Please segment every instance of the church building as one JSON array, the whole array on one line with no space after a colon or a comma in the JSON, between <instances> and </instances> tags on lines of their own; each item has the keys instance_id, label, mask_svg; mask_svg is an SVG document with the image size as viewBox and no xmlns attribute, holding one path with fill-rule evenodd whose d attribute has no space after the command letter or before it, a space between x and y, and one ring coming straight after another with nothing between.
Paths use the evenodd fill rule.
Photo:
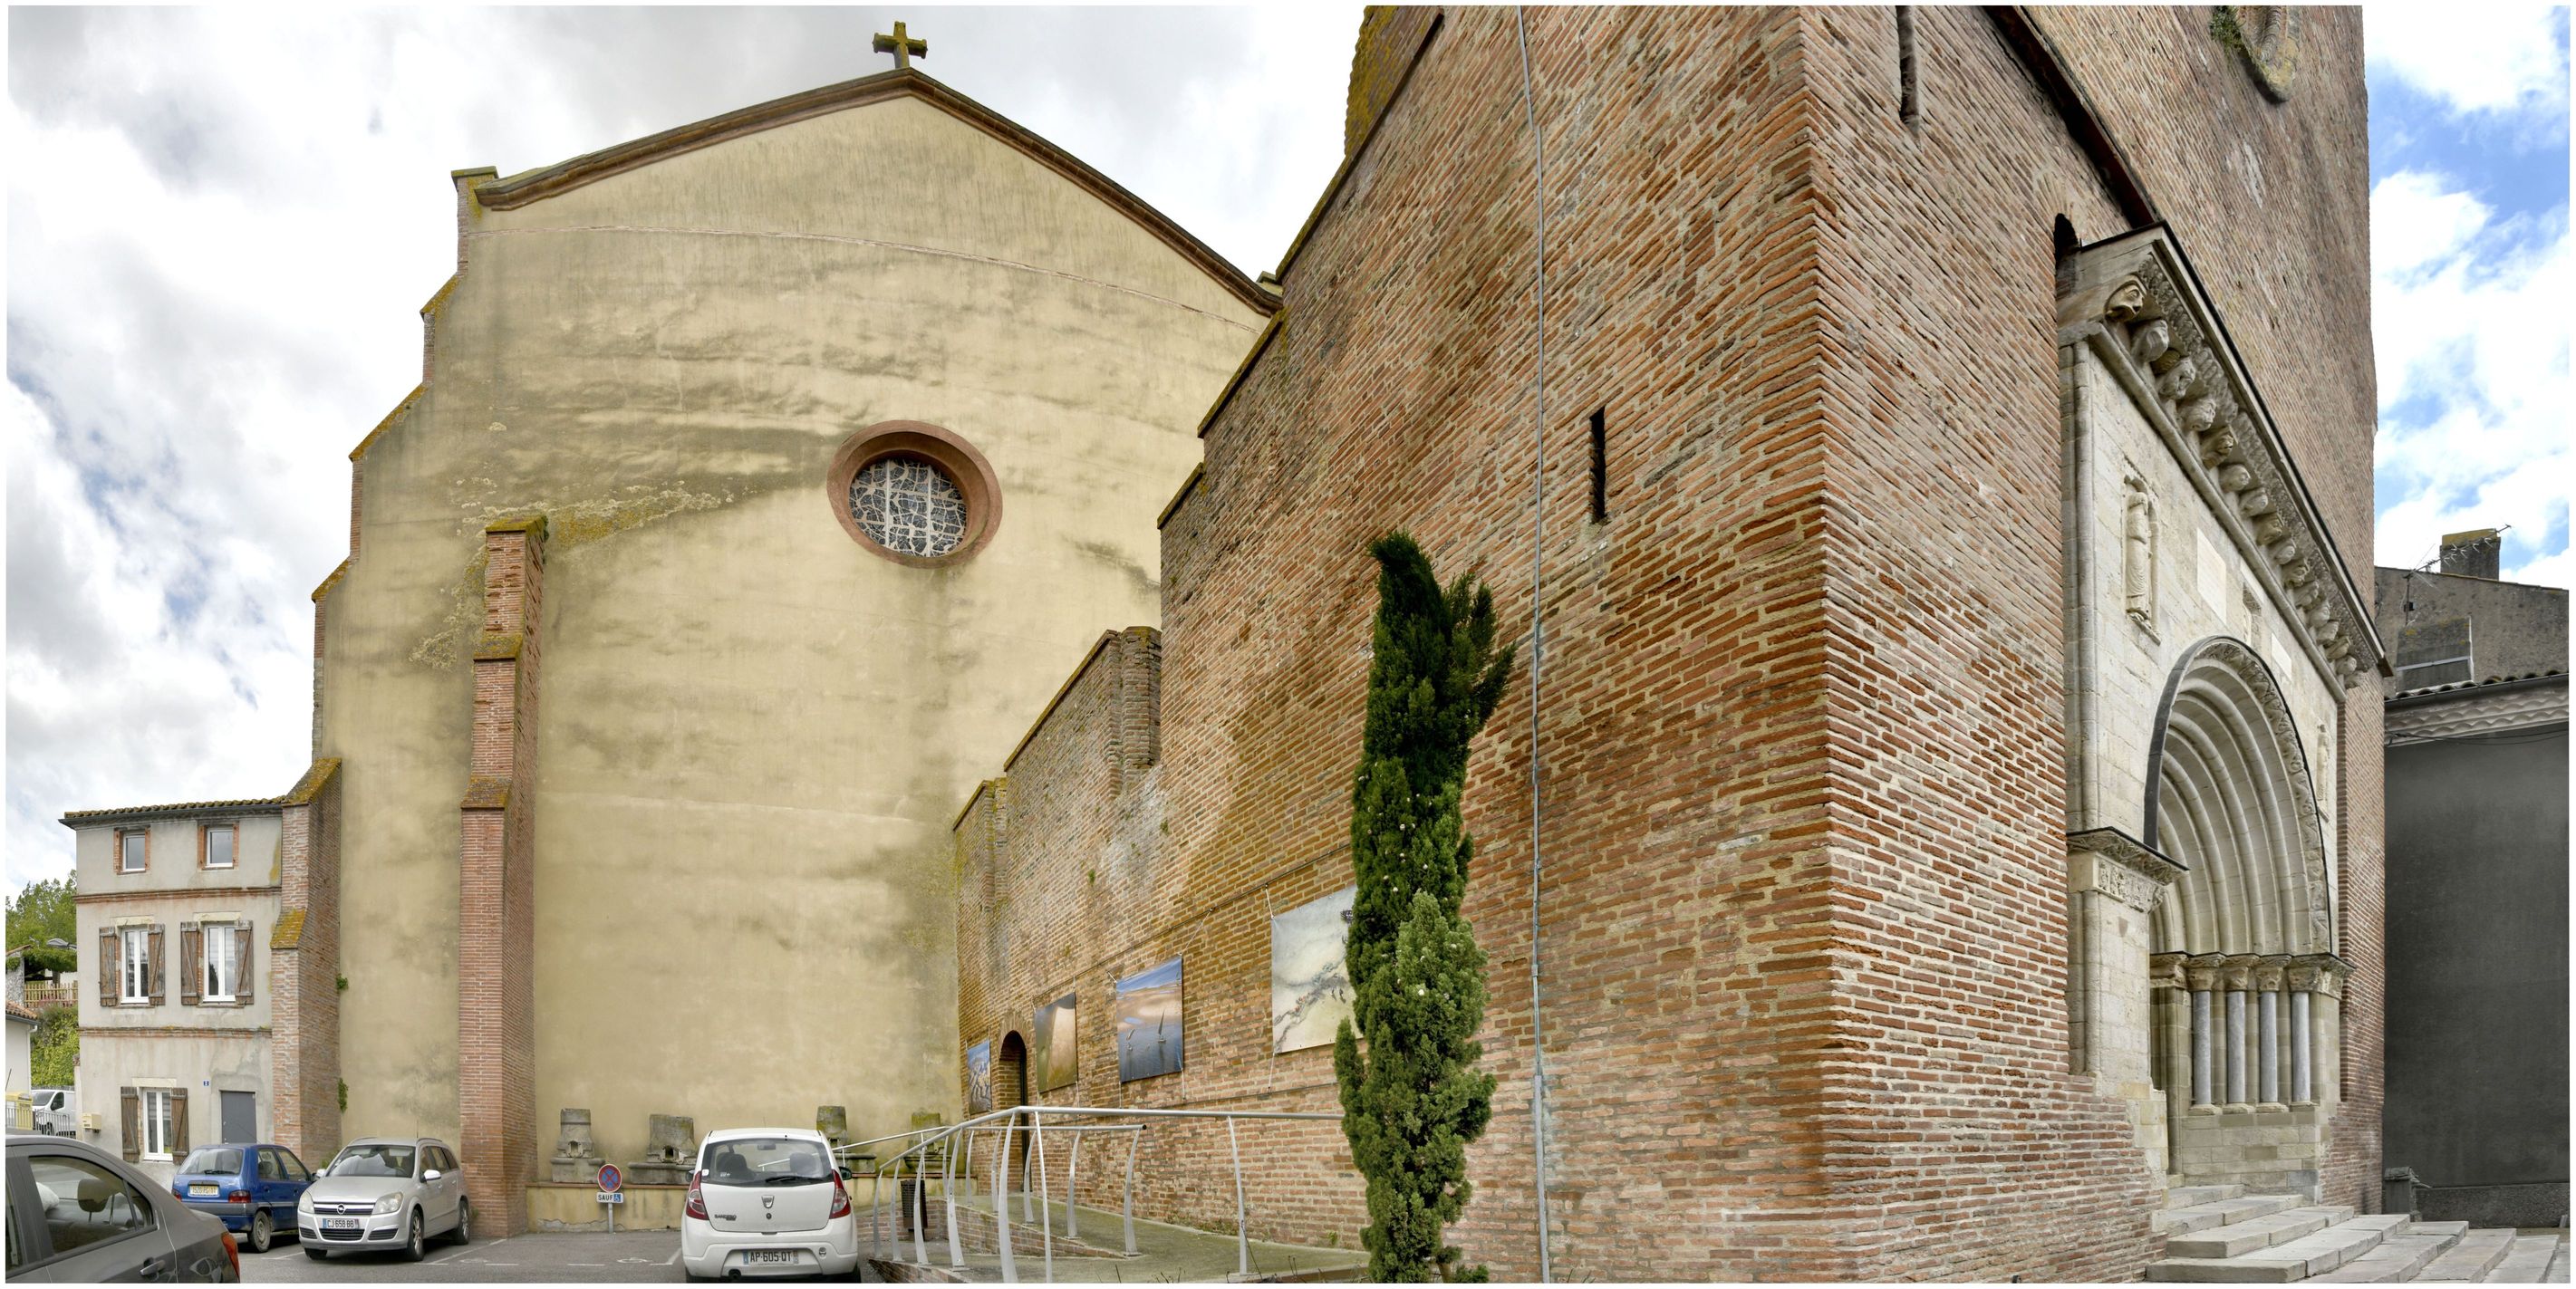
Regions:
<instances>
[{"instance_id":1,"label":"church building","mask_svg":"<svg viewBox=\"0 0 2576 1289\"><path fill-rule=\"evenodd\" d=\"M741 110L527 173L456 172L457 272L425 305L421 384L353 447L349 556L314 592L314 771L295 801L248 803L286 816L258 864L282 910L256 919L270 1075L259 1124L316 1164L352 1135L437 1135L457 1147L482 1232L522 1229L530 1183L547 1181L562 1109L587 1109L595 1142L586 1167L643 1157L653 1115L690 1116L697 1128L810 1123L837 1105L857 1138L954 1111L953 893L947 827L959 803L1012 744L1103 620L1154 622L1160 571L1153 517L1200 459L1192 429L1276 308L1275 297L1156 210L1063 150L909 66ZM142 808L67 816L102 856L117 823L170 813Z\"/></svg>"},{"instance_id":2,"label":"church building","mask_svg":"<svg viewBox=\"0 0 2576 1289\"><path fill-rule=\"evenodd\" d=\"M2379 1240L2382 1013L2381 647L2370 620L2373 398L2361 16L2349 8L1500 9L1371 9L1351 73L1347 160L1278 270L1284 303L1200 428L1206 459L1163 516L1161 622L1115 623L957 821L960 1085L970 1113L988 1104L1336 1111L1327 1005L1353 877L1349 836L1381 533L1408 530L1446 577L1479 572L1520 652L1513 692L1475 743L1463 811L1477 846L1464 911L1489 959L1482 1065L1499 1079L1456 1243L1500 1279L2096 1280L2209 1276L2165 1208L2246 1195L2343 1224L2273 1258L2261 1278L2300 1279ZM1347 1147L1332 1124L1243 1122L1252 1234L1348 1248L1367 1218ZM1228 1141L1150 1130L1139 1182L1153 1216L1232 1229ZM1114 1210L1120 1173L1090 1168L1080 1196ZM1055 1196L1074 1183L1062 1151L1036 1167ZM1124 1035L1174 1027L1179 1041L1131 1052Z\"/></svg>"},{"instance_id":3,"label":"church building","mask_svg":"<svg viewBox=\"0 0 2576 1289\"><path fill-rule=\"evenodd\" d=\"M1475 744L1462 808L1477 847L1464 911L1490 960L1482 1065L1500 1080L1455 1242L1499 1279L2136 1280L2168 1249L2167 1203L2242 1193L2376 1214L2382 1169L2382 647L2370 619L2373 393L2362 18L2353 8L1499 8L1371 7L1352 60L1344 162L1274 272L1255 281L1086 164L906 65L523 173L457 172L457 274L425 305L422 383L353 448L349 556L315 592L314 768L276 811L274 906L257 939L275 1138L314 1160L356 1133L447 1137L487 1232L525 1228L565 1110L587 1109L600 1157L638 1159L653 1115L714 1127L808 1123L838 1105L856 1139L1017 1105L1330 1112L1349 838L1380 534L1409 531L1445 577L1479 573L1519 651L1512 692ZM1337 1126L1273 1121L1139 1134L1138 1216L1351 1249L1367 1215ZM1064 1196L1074 1167L1033 1152L1015 1167ZM1120 1172L1094 1165L1073 1193L1115 1209Z\"/></svg>"}]
</instances>

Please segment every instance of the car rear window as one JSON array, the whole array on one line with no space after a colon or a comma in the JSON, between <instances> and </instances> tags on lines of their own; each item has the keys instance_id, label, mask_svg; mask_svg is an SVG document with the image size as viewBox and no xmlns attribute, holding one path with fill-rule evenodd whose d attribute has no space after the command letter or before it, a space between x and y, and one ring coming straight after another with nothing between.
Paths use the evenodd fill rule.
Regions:
<instances>
[{"instance_id":1,"label":"car rear window","mask_svg":"<svg viewBox=\"0 0 2576 1289\"><path fill-rule=\"evenodd\" d=\"M709 1184L732 1186L782 1186L830 1182L835 1177L829 1155L821 1144L799 1138L731 1138L706 1144L700 1163Z\"/></svg>"},{"instance_id":2,"label":"car rear window","mask_svg":"<svg viewBox=\"0 0 2576 1289\"><path fill-rule=\"evenodd\" d=\"M208 1147L195 1150L182 1163L176 1171L183 1173L212 1174L238 1176L242 1169L241 1152L235 1148Z\"/></svg>"}]
</instances>

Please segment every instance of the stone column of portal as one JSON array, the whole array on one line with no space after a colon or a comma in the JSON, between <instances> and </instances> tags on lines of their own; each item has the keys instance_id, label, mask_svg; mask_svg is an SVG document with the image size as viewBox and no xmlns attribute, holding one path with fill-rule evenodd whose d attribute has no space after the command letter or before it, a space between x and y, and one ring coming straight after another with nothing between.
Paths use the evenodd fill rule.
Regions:
<instances>
[{"instance_id":1,"label":"stone column of portal","mask_svg":"<svg viewBox=\"0 0 2576 1289\"><path fill-rule=\"evenodd\" d=\"M2340 1076L2340 1004L2343 980L2349 973L2349 966L2332 954L2314 954L2297 957L2295 965L2304 972L2310 987L2293 996L2307 1002L2307 1040L2304 1046L2310 1065L2309 1101L2322 1106L2337 1099L2337 1082Z\"/></svg>"},{"instance_id":2,"label":"stone column of portal","mask_svg":"<svg viewBox=\"0 0 2576 1289\"><path fill-rule=\"evenodd\" d=\"M2191 993L2192 1092L2189 1114L2215 1114L2217 1089L2215 1080L2213 994L2217 986L2224 955L2208 954L2186 959L2184 970Z\"/></svg>"},{"instance_id":3,"label":"stone column of portal","mask_svg":"<svg viewBox=\"0 0 2576 1289\"><path fill-rule=\"evenodd\" d=\"M2305 959L2294 958L2285 973L2289 1008L2289 1032L2288 1045L2291 1058L2290 1105L2305 1109L2314 1105L2311 1041L2311 992L2315 989L2319 974L2316 965Z\"/></svg>"},{"instance_id":4,"label":"stone column of portal","mask_svg":"<svg viewBox=\"0 0 2576 1289\"><path fill-rule=\"evenodd\" d=\"M2252 973L2259 1003L2258 1014L2257 1110L2276 1111L2286 1109L2281 1088L2281 1004L2285 973L2291 959L2286 954L2262 958Z\"/></svg>"},{"instance_id":5,"label":"stone column of portal","mask_svg":"<svg viewBox=\"0 0 2576 1289\"><path fill-rule=\"evenodd\" d=\"M2190 1087L2189 991L2183 967L2187 955L2177 952L2160 952L2149 956L2148 982L2151 1005L2151 1057L2155 1062L2154 1079L2158 1091L2154 1099L2155 1121L2146 1147L2152 1169L2160 1173L2178 1172L2172 1153L2172 1125L2188 1110Z\"/></svg>"},{"instance_id":6,"label":"stone column of portal","mask_svg":"<svg viewBox=\"0 0 2576 1289\"><path fill-rule=\"evenodd\" d=\"M2233 1113L2250 1112L2252 1108L2249 1085L2252 1036L2249 1032L2248 1000L2252 987L2252 971L2261 959L2252 955L2232 955L2224 959L2220 973L2226 999L2225 1111Z\"/></svg>"},{"instance_id":7,"label":"stone column of portal","mask_svg":"<svg viewBox=\"0 0 2576 1289\"><path fill-rule=\"evenodd\" d=\"M458 910L459 1155L476 1230L507 1236L526 1230L526 1196L538 1147L533 1099L533 792L545 519L533 516L493 523L483 534L486 563L482 628L474 652L469 778L461 809Z\"/></svg>"}]
</instances>

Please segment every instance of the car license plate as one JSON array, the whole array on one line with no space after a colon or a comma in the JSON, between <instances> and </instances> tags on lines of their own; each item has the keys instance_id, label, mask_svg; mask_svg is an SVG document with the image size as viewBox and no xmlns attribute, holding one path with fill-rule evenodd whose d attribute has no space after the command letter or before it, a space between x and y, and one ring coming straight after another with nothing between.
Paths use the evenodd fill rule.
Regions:
<instances>
[{"instance_id":1,"label":"car license plate","mask_svg":"<svg viewBox=\"0 0 2576 1289\"><path fill-rule=\"evenodd\" d=\"M191 1183L188 1188L190 1198L216 1198L218 1194L218 1187L212 1183Z\"/></svg>"},{"instance_id":2,"label":"car license plate","mask_svg":"<svg viewBox=\"0 0 2576 1289\"><path fill-rule=\"evenodd\" d=\"M749 1250L743 1254L745 1264L794 1264L798 1258L797 1252L790 1250Z\"/></svg>"},{"instance_id":3,"label":"car license plate","mask_svg":"<svg viewBox=\"0 0 2576 1289\"><path fill-rule=\"evenodd\" d=\"M362 1228L362 1219L351 1217L327 1217L322 1219L324 1230L358 1230Z\"/></svg>"}]
</instances>

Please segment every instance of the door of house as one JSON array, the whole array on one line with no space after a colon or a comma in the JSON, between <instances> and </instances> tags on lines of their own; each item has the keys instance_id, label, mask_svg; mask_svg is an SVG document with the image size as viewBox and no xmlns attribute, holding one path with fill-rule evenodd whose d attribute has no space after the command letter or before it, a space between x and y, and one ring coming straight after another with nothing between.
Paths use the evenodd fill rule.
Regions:
<instances>
[{"instance_id":1,"label":"door of house","mask_svg":"<svg viewBox=\"0 0 2576 1289\"><path fill-rule=\"evenodd\" d=\"M256 1123L256 1093L240 1091L222 1091L221 1095L221 1110L222 1142L234 1144L252 1143L258 1141Z\"/></svg>"}]
</instances>

